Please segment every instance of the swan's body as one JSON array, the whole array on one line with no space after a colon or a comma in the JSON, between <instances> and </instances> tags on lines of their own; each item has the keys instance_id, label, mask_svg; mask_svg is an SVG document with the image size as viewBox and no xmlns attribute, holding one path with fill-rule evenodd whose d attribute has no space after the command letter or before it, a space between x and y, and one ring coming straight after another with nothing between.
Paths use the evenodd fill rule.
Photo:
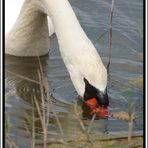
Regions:
<instances>
[{"instance_id":1,"label":"swan's body","mask_svg":"<svg viewBox=\"0 0 148 148\"><path fill-rule=\"evenodd\" d=\"M20 12L22 6L24 2L24 0L5 0L5 35L8 34L12 27L16 21L18 17L18 15ZM49 32L49 36L51 36L55 31L54 32L54 28L51 18L48 16L47 15L48 23L49 29L48 27Z\"/></svg>"},{"instance_id":2,"label":"swan's body","mask_svg":"<svg viewBox=\"0 0 148 148\"><path fill-rule=\"evenodd\" d=\"M107 79L107 74L106 70L98 53L91 41L90 41L81 27L76 17L72 8L67 0L26 0L21 11L19 18L14 26L6 38L6 53L18 56L28 56L30 55L35 56L38 50L38 55L42 55L48 52L49 48L47 21L46 14L50 16L53 22L58 40L59 46L60 51L65 64L70 74L71 79L79 95L83 97L86 90L86 83L84 82L84 78L97 90L102 93L106 93ZM23 34L24 38L19 37ZM29 49L26 47L30 46Z\"/></svg>"},{"instance_id":3,"label":"swan's body","mask_svg":"<svg viewBox=\"0 0 148 148\"><path fill-rule=\"evenodd\" d=\"M14 16L14 19L9 19L12 20L11 24L7 18L6 24L8 21L8 25L6 25L6 45L5 52L12 55L19 56L39 56L47 54L49 51L50 46L49 45L49 36L53 34L54 33L54 29L53 24L50 18L48 17L47 19L47 15L39 10L39 6L35 0L26 0L22 5L22 0L18 0L15 2L19 2L18 5L15 5L15 9L17 9L13 12L15 13L11 12L12 14L10 18ZM15 17L16 19L16 14L21 6L22 6L19 16L16 21L14 24ZM10 10L6 6L7 11L6 16L10 15L11 14L7 12ZM12 26L11 30L10 31L10 26ZM14 0L11 1L14 2ZM8 3L7 0L6 3ZM49 29L48 27L49 24Z\"/></svg>"}]
</instances>

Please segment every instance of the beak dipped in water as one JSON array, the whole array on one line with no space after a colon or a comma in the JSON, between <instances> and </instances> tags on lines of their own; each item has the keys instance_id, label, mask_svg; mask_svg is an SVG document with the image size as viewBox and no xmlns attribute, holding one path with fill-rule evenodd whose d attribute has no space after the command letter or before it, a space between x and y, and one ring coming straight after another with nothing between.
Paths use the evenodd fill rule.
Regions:
<instances>
[{"instance_id":1,"label":"beak dipped in water","mask_svg":"<svg viewBox=\"0 0 148 148\"><path fill-rule=\"evenodd\" d=\"M91 114L97 113L96 114L96 116L102 118L106 118L110 116L110 112L108 108L108 106L100 105L98 104L96 98L90 98L92 99L87 99L89 100L85 101L85 103L91 112Z\"/></svg>"}]
</instances>

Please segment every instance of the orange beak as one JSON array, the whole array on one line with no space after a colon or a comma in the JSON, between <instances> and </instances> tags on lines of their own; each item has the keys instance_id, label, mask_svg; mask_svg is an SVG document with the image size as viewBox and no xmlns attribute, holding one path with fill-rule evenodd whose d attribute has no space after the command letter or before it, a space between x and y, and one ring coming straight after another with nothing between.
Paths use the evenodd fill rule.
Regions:
<instances>
[{"instance_id":1,"label":"orange beak","mask_svg":"<svg viewBox=\"0 0 148 148\"><path fill-rule=\"evenodd\" d=\"M110 114L110 113L107 106L99 106L97 103L97 102L96 98L92 98L90 99L89 99L85 102L86 104L92 112L90 113L96 113L97 118L98 117L100 117L104 118L109 116Z\"/></svg>"}]
</instances>

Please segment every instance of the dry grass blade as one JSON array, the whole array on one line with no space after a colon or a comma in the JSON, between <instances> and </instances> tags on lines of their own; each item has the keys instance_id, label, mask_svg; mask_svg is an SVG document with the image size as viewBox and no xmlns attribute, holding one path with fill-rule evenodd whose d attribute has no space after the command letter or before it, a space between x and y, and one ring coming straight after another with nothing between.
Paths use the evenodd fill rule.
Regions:
<instances>
[{"instance_id":1,"label":"dry grass blade","mask_svg":"<svg viewBox=\"0 0 148 148\"><path fill-rule=\"evenodd\" d=\"M47 126L49 122L49 116L51 110L55 118L57 123L62 137L64 138L64 134L62 126L59 119L57 115L53 109L53 105L50 97L49 89L47 81L44 81L45 93L46 91L47 97L46 95L47 99L47 103L50 105L47 105L47 118L46 122Z\"/></svg>"},{"instance_id":2,"label":"dry grass blade","mask_svg":"<svg viewBox=\"0 0 148 148\"><path fill-rule=\"evenodd\" d=\"M44 142L44 148L48 147L47 146L47 142L48 128L46 122L46 111L45 104L45 100L44 93L45 95L44 91L43 87L44 89L43 76L44 78L43 73L44 72L38 71L38 75L40 84L40 88L41 96L42 106L43 110L42 108L43 115L42 113L42 118L43 122L42 120L43 128L43 132L44 132L43 136Z\"/></svg>"},{"instance_id":3,"label":"dry grass blade","mask_svg":"<svg viewBox=\"0 0 148 148\"><path fill-rule=\"evenodd\" d=\"M68 148L68 144L65 138L64 134L63 129L59 120L58 115L57 117L56 113L53 112L55 118L59 128L61 135L63 139L62 142L65 146L66 147Z\"/></svg>"},{"instance_id":4,"label":"dry grass blade","mask_svg":"<svg viewBox=\"0 0 148 148\"><path fill-rule=\"evenodd\" d=\"M39 68L42 78L45 78L43 77L44 75L43 68L39 57L37 57L38 59L39 64Z\"/></svg>"},{"instance_id":5,"label":"dry grass blade","mask_svg":"<svg viewBox=\"0 0 148 148\"><path fill-rule=\"evenodd\" d=\"M79 112L77 110L77 104L74 104L74 111L76 116L75 116L78 121L80 124L82 131L85 132L86 130L86 129L81 119L80 118Z\"/></svg>"},{"instance_id":6,"label":"dry grass blade","mask_svg":"<svg viewBox=\"0 0 148 148\"><path fill-rule=\"evenodd\" d=\"M46 122L46 126L48 126L49 122L49 118L50 112L52 109L52 101L50 95L51 97L49 90L48 84L48 80L46 78L46 81L44 77L44 85L46 94L47 104L47 110L46 114L47 114Z\"/></svg>"},{"instance_id":7,"label":"dry grass blade","mask_svg":"<svg viewBox=\"0 0 148 148\"><path fill-rule=\"evenodd\" d=\"M26 123L25 121L24 123L24 127L28 135L31 136L31 132L30 132L27 124Z\"/></svg>"},{"instance_id":8,"label":"dry grass blade","mask_svg":"<svg viewBox=\"0 0 148 148\"><path fill-rule=\"evenodd\" d=\"M40 84L41 97L43 109L43 115L42 120L43 118L44 134L44 142L45 140L47 144L47 132L48 128L49 118L50 111L52 112L55 118L57 123L62 137L65 144L66 146L67 144L67 143L65 139L63 129L60 122L58 117L56 113L53 109L53 106L52 101L50 96L51 96L49 92L48 81L44 76L44 74L42 66L40 60L39 56L38 59L39 63L39 67L40 71L39 69L38 73ZM47 107L47 112L46 109L45 101L46 99L48 104Z\"/></svg>"},{"instance_id":9,"label":"dry grass blade","mask_svg":"<svg viewBox=\"0 0 148 148\"><path fill-rule=\"evenodd\" d=\"M43 111L42 118L44 124L45 124L45 119L46 115L45 110L45 103L44 92L43 88L44 88L43 80L42 82L43 74L42 76L39 70L38 73L38 74L40 85L41 98L42 104L42 113ZM45 126L45 125L44 125L44 126Z\"/></svg>"},{"instance_id":10,"label":"dry grass blade","mask_svg":"<svg viewBox=\"0 0 148 148\"><path fill-rule=\"evenodd\" d=\"M42 81L41 85L42 83L42 91L41 89L42 93L41 91L42 97L44 97L43 94L45 95L46 93L47 105L48 103L47 108L46 116L47 114L46 121L46 127L48 127L49 120L50 108L52 108L52 104L51 100L50 95L48 84L48 78L47 80L45 76L44 78L44 74L42 65L39 57L38 56L39 68L40 75L39 73L40 77L39 75L41 81ZM45 91L43 91L43 88L45 88ZM45 101L44 103L44 108L45 106ZM50 103L50 107L49 105Z\"/></svg>"},{"instance_id":11,"label":"dry grass blade","mask_svg":"<svg viewBox=\"0 0 148 148\"><path fill-rule=\"evenodd\" d=\"M96 147L94 143L91 139L89 134L92 126L94 122L96 115L95 113L92 118L88 127L88 129L86 129L80 117L80 114L77 110L77 104L74 104L74 109L76 117L76 118L78 121L80 125L82 130L86 136L87 139L83 146L83 148L86 148L88 143L90 143L91 144L93 148L97 148ZM98 148L101 148L101 145L98 145Z\"/></svg>"},{"instance_id":12,"label":"dry grass blade","mask_svg":"<svg viewBox=\"0 0 148 148\"><path fill-rule=\"evenodd\" d=\"M35 148L35 112L33 107L32 109L32 122L33 120L32 125L32 148ZM33 102L33 98L32 101L32 106L34 103Z\"/></svg>"},{"instance_id":13,"label":"dry grass blade","mask_svg":"<svg viewBox=\"0 0 148 148\"><path fill-rule=\"evenodd\" d=\"M6 142L10 148L18 148L18 147L15 143L15 142L11 140L10 136L7 134L6 135Z\"/></svg>"},{"instance_id":14,"label":"dry grass blade","mask_svg":"<svg viewBox=\"0 0 148 148\"><path fill-rule=\"evenodd\" d=\"M53 114L55 118L59 128L61 135L63 139L63 144L66 145L64 146L68 148L68 144L65 138L64 134L63 129L60 122L58 117L56 113L53 111Z\"/></svg>"},{"instance_id":15,"label":"dry grass blade","mask_svg":"<svg viewBox=\"0 0 148 148\"><path fill-rule=\"evenodd\" d=\"M128 123L129 128L128 126L128 143L130 146L132 135L132 130L133 126L133 122L134 121Z\"/></svg>"},{"instance_id":16,"label":"dry grass blade","mask_svg":"<svg viewBox=\"0 0 148 148\"><path fill-rule=\"evenodd\" d=\"M110 15L109 28L109 60L107 66L107 72L109 75L109 68L111 60L112 48L112 25L113 13L115 2L115 0L112 0L111 12Z\"/></svg>"},{"instance_id":17,"label":"dry grass blade","mask_svg":"<svg viewBox=\"0 0 148 148\"><path fill-rule=\"evenodd\" d=\"M40 84L38 81L31 79L27 77L23 76L19 74L17 74L8 70L5 71L7 72L22 79L32 82L38 84Z\"/></svg>"},{"instance_id":18,"label":"dry grass blade","mask_svg":"<svg viewBox=\"0 0 148 148\"><path fill-rule=\"evenodd\" d=\"M88 142L94 147L92 148L96 148L95 144L94 143L90 138L89 134L93 125L94 121L96 117L96 113L95 113L92 118L88 127L87 132L87 134L88 138L87 136ZM100 145L99 143L98 148L101 148L101 144Z\"/></svg>"},{"instance_id":19,"label":"dry grass blade","mask_svg":"<svg viewBox=\"0 0 148 148\"><path fill-rule=\"evenodd\" d=\"M128 142L130 145L132 134L133 125L134 117L134 103L133 102L129 100L128 105L128 110L129 118L128 127L129 125L128 130Z\"/></svg>"},{"instance_id":20,"label":"dry grass blade","mask_svg":"<svg viewBox=\"0 0 148 148\"><path fill-rule=\"evenodd\" d=\"M36 105L39 117L41 122L42 127L42 129L44 125L43 122L41 111L39 105L39 104L35 95L33 95L34 100Z\"/></svg>"},{"instance_id":21,"label":"dry grass blade","mask_svg":"<svg viewBox=\"0 0 148 148\"><path fill-rule=\"evenodd\" d=\"M88 128L87 133L89 134L93 124L96 117L96 113L95 113L92 118Z\"/></svg>"}]
</instances>

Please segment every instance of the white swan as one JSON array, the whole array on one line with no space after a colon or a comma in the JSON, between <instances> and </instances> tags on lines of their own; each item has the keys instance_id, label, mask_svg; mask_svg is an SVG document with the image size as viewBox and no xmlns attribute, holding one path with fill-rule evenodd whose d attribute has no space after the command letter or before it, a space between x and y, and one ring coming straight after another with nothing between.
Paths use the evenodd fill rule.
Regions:
<instances>
[{"instance_id":1,"label":"white swan","mask_svg":"<svg viewBox=\"0 0 148 148\"><path fill-rule=\"evenodd\" d=\"M86 100L92 98L96 98L98 103L103 106L108 106L108 98L106 89L107 85L107 72L105 67L97 51L92 43L88 38L83 30L80 25L72 8L67 0L25 0L18 19L13 27L6 37L6 53L17 56L30 56L43 55L47 53L49 49L49 41L48 34L47 19L46 15L50 16L53 22L58 40L60 52L69 73L74 86L78 94Z\"/></svg>"},{"instance_id":2,"label":"white swan","mask_svg":"<svg viewBox=\"0 0 148 148\"><path fill-rule=\"evenodd\" d=\"M8 33L14 24L17 18L22 6L24 2L24 0L11 0L11 1L9 0L5 0L5 35ZM48 26L50 26L49 29L49 36L51 36L54 32L54 27L51 19L48 15L47 20L48 18Z\"/></svg>"}]
</instances>

